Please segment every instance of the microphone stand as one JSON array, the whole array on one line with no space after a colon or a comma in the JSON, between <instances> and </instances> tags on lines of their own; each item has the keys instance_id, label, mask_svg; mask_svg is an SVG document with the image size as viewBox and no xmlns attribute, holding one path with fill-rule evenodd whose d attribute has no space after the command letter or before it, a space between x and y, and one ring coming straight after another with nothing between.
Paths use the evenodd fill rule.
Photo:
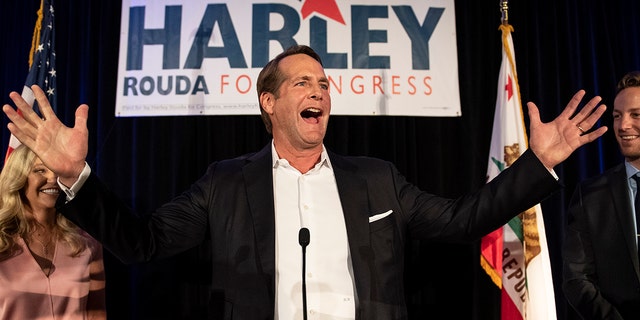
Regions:
<instances>
[{"instance_id":1,"label":"microphone stand","mask_svg":"<svg viewBox=\"0 0 640 320\"><path fill-rule=\"evenodd\" d=\"M302 288L303 310L303 320L307 320L307 303L306 280L306 248L310 241L310 231L306 228L301 228L299 232L299 243L302 248Z\"/></svg>"}]
</instances>

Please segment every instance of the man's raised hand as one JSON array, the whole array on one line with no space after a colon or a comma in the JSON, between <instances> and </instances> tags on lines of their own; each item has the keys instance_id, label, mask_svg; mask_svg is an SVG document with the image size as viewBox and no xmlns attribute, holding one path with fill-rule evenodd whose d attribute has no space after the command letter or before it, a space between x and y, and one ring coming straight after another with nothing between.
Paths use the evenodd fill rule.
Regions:
<instances>
[{"instance_id":1,"label":"man's raised hand","mask_svg":"<svg viewBox=\"0 0 640 320\"><path fill-rule=\"evenodd\" d=\"M3 111L11 121L7 126L10 132L23 144L30 148L43 162L48 168L58 175L63 184L70 186L76 181L84 167L88 149L88 131L87 127L88 105L82 104L75 111L75 123L73 128L65 126L54 113L46 96L40 87L35 85L31 87L43 118L41 118L17 92L11 92L9 96L15 104L17 109L7 104L3 105Z\"/></svg>"},{"instance_id":2,"label":"man's raised hand","mask_svg":"<svg viewBox=\"0 0 640 320\"><path fill-rule=\"evenodd\" d=\"M607 127L603 126L596 129L592 130L606 109L606 105L599 105L601 98L597 96L588 101L583 108L576 112L577 108L585 94L585 90L579 90L572 98L561 114L552 121L547 123L541 123L539 111L536 105L530 101L527 105L529 110L530 126L530 148L547 168L551 169L568 158L574 151L583 145L593 141L601 136L607 131Z\"/></svg>"}]
</instances>

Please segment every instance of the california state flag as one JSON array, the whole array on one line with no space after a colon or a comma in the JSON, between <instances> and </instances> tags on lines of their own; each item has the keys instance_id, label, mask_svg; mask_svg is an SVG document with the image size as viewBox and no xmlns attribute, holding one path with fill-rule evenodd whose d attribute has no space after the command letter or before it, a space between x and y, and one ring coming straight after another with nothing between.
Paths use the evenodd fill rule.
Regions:
<instances>
[{"instance_id":1,"label":"california state flag","mask_svg":"<svg viewBox=\"0 0 640 320\"><path fill-rule=\"evenodd\" d=\"M481 264L493 281L501 290L501 319L506 320L526 319L531 320L556 320L556 314L552 276L541 208L539 204L515 217L505 225L482 239L481 248ZM487 174L489 181L514 162L528 147L515 64L515 59L511 34L513 27L505 23L500 26L502 33L502 61L498 83L496 106Z\"/></svg>"}]
</instances>

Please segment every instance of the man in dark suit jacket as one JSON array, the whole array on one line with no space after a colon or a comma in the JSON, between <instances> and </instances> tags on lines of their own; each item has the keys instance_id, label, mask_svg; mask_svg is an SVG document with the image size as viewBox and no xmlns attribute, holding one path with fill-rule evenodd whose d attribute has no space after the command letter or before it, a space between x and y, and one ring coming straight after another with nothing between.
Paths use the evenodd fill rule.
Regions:
<instances>
[{"instance_id":1,"label":"man in dark suit jacket","mask_svg":"<svg viewBox=\"0 0 640 320\"><path fill-rule=\"evenodd\" d=\"M624 76L618 84L618 92L614 101L613 118L613 128L621 151L625 158L625 162L597 176L582 182L577 186L570 203L568 213L569 219L563 253L564 259L564 281L563 288L568 301L584 319L640 319L640 273L637 243L638 239L634 206L634 198L639 186L632 177L638 173L640 166L640 72L631 72Z\"/></svg>"},{"instance_id":2,"label":"man in dark suit jacket","mask_svg":"<svg viewBox=\"0 0 640 320\"><path fill-rule=\"evenodd\" d=\"M76 110L76 125L72 128L63 126L50 109L42 90L33 87L45 121L39 118L16 92L10 95L24 116L6 104L3 109L12 122L8 127L15 136L34 150L47 166L59 175L59 183L68 195L59 201L59 210L102 242L106 248L126 262L147 261L172 255L197 245L209 236L212 249L212 281L211 302L213 319L300 319L302 310L298 302L299 280L288 287L281 284L302 275L288 263L300 260L300 250L288 251L282 237L295 238L299 228L310 224L313 248L343 237L334 250L314 251L331 262L320 271L333 267L335 256L343 256L337 274L314 273L312 282L340 286L345 309L337 312L334 305L322 305L322 301L338 301L331 290L319 287L313 290L327 291L310 301L324 317L346 319L403 319L407 318L403 282L405 242L410 238L444 241L474 240L504 224L512 217L537 203L560 186L551 170L579 147L600 137L607 129L602 127L585 134L580 131L592 129L606 108L597 96L575 113L585 91L576 94L559 117L549 123L541 123L536 105L530 103L531 136L530 147L513 165L475 193L455 199L448 199L425 193L406 181L392 164L378 159L340 156L325 149L323 143L331 106L328 82L318 55L308 46L294 46L270 61L259 74L257 85L262 117L274 141L259 152L211 164L206 173L185 192L155 211L149 219L140 220L91 173L85 161L87 151L86 104ZM285 211L307 210L306 204L295 200L318 195L325 205L337 208L338 214L328 221L305 221L309 217ZM281 185L293 171L299 185ZM319 184L309 180L330 177ZM295 275L287 274L288 269L296 270ZM328 227L329 232L315 232ZM283 230L294 230L283 236Z\"/></svg>"}]
</instances>

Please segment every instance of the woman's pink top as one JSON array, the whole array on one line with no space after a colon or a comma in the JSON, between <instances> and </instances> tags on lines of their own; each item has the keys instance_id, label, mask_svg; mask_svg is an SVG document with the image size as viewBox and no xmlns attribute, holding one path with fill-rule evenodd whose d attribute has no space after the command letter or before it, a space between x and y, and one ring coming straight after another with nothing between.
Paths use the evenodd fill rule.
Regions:
<instances>
[{"instance_id":1,"label":"woman's pink top","mask_svg":"<svg viewBox=\"0 0 640 320\"><path fill-rule=\"evenodd\" d=\"M53 272L47 277L30 252L23 238L17 237L16 242L22 249L20 253L6 260L0 262L0 319L92 319L96 314L98 319L105 319L104 286L104 269L101 245L91 237L87 247L79 256L71 257L69 246L60 241L57 242L53 260ZM88 312L88 306L92 309L99 309Z\"/></svg>"}]
</instances>

